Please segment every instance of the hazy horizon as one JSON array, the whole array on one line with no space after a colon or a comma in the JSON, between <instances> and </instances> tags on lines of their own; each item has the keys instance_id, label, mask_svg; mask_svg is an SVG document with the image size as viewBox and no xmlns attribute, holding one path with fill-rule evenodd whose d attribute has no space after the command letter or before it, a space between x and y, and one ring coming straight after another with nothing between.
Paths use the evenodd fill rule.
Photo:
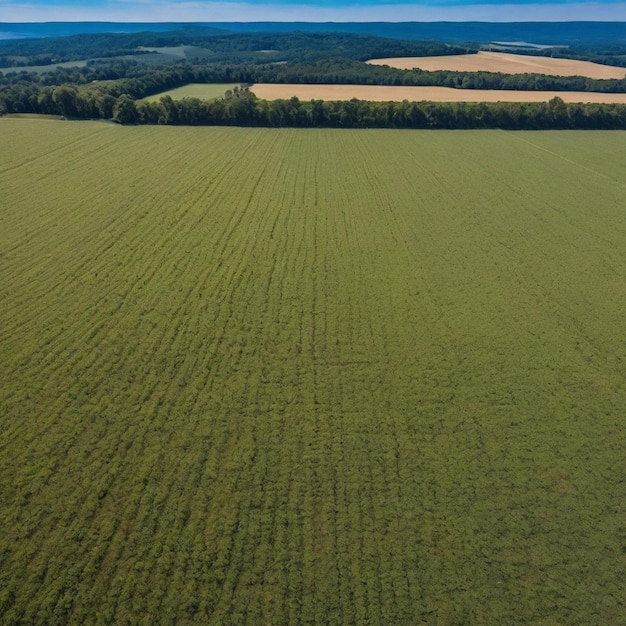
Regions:
<instances>
[{"instance_id":1,"label":"hazy horizon","mask_svg":"<svg viewBox=\"0 0 626 626\"><path fill-rule=\"evenodd\" d=\"M490 1L478 3L473 0L429 0L388 2L377 0L368 0L354 4L344 0L317 0L306 2L284 0L230 1L226 2L161 0L156 2L144 0L99 0L95 2L76 1L61 3L50 0L36 0L29 2L8 2L0 0L0 22L9 23L76 22L260 22L402 22L413 21L420 22L443 21L461 22L472 21L484 22L599 21L609 22L626 21L626 2L606 0L595 2L539 2L535 0L521 0L505 2Z\"/></svg>"}]
</instances>

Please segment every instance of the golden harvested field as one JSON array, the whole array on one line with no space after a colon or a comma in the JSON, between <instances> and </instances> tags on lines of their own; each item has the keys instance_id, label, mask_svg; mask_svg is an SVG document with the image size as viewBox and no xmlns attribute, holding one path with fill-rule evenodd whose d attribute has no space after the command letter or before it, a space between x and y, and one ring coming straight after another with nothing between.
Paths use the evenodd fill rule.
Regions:
<instances>
[{"instance_id":1,"label":"golden harvested field","mask_svg":"<svg viewBox=\"0 0 626 626\"><path fill-rule=\"evenodd\" d=\"M481 51L476 54L422 57L405 57L373 59L367 62L374 65L386 65L400 69L412 69L417 68L428 71L441 70L475 72L481 71L498 72L511 74L532 73L560 76L583 76L596 79L620 79L626 77L626 68L603 65L590 62L567 59L539 57L506 53Z\"/></svg>"},{"instance_id":2,"label":"golden harvested field","mask_svg":"<svg viewBox=\"0 0 626 626\"><path fill-rule=\"evenodd\" d=\"M394 101L471 102L539 102L548 101L557 96L567 103L619 103L626 104L626 94L585 92L531 91L509 90L487 90L457 89L444 87L355 85L285 84L256 84L250 89L257 97L268 100L287 99L295 96L302 100L318 99L332 101L356 99L379 102Z\"/></svg>"}]
</instances>

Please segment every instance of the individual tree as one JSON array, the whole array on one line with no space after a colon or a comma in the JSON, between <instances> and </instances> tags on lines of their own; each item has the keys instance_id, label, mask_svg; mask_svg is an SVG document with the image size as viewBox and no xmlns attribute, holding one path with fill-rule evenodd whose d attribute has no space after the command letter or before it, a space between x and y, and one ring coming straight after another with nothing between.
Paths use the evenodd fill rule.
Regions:
<instances>
[{"instance_id":1,"label":"individual tree","mask_svg":"<svg viewBox=\"0 0 626 626\"><path fill-rule=\"evenodd\" d=\"M122 94L117 100L113 108L113 120L122 124L132 124L137 122L138 116L135 100L127 94Z\"/></svg>"},{"instance_id":2,"label":"individual tree","mask_svg":"<svg viewBox=\"0 0 626 626\"><path fill-rule=\"evenodd\" d=\"M69 85L62 85L54 90L52 98L57 108L57 112L62 115L68 117L76 117L78 113L78 101L79 99L76 87Z\"/></svg>"}]
</instances>

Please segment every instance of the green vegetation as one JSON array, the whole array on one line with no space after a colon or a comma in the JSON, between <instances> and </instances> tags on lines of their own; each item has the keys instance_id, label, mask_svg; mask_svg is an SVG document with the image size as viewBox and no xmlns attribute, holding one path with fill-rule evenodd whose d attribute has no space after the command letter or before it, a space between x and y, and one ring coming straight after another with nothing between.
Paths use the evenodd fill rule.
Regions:
<instances>
[{"instance_id":1,"label":"green vegetation","mask_svg":"<svg viewBox=\"0 0 626 626\"><path fill-rule=\"evenodd\" d=\"M14 67L0 67L0 74L9 74L16 71L40 74L53 71L60 68L64 69L71 68L84 68L88 65L86 60L80 60L76 61L70 61L62 63L56 63L52 65L34 65L16 68Z\"/></svg>"},{"instance_id":2,"label":"green vegetation","mask_svg":"<svg viewBox=\"0 0 626 626\"><path fill-rule=\"evenodd\" d=\"M626 110L620 106L554 107L549 111L537 106L500 105L483 108L459 105L412 106L410 112L395 103L386 107L364 103L300 103L260 103L251 98L236 98L223 106L200 101L218 96L223 84L244 86L255 83L352 84L364 85L441 86L459 89L497 89L558 92L575 91L625 93L626 79L601 80L577 76L547 76L539 74L406 70L368 64L367 59L400 56L431 56L476 52L480 46L451 44L440 41L406 41L351 33L227 33L211 28L191 27L182 31L163 33L97 34L0 42L0 65L8 66L0 76L0 114L27 113L60 115L73 119L114 119L122 123L278 126L411 128L591 129L626 129ZM185 103L174 106L169 98L162 102L160 94L199 83L211 85L200 89L198 98L184 88ZM589 49L582 56L606 63L621 56L622 48L617 45L593 55Z\"/></svg>"},{"instance_id":3,"label":"green vegetation","mask_svg":"<svg viewBox=\"0 0 626 626\"><path fill-rule=\"evenodd\" d=\"M184 98L195 98L205 100L224 97L225 93L230 90L231 92L235 89L239 89L239 85L234 83L223 83L201 84L194 83L146 97L144 101L151 102L156 102L162 98L168 96L175 100L180 100Z\"/></svg>"},{"instance_id":4,"label":"green vegetation","mask_svg":"<svg viewBox=\"0 0 626 626\"><path fill-rule=\"evenodd\" d=\"M626 108L622 105L567 105L555 100L553 106L530 104L458 105L423 103L419 104L350 102L332 103L287 101L279 102L259 102L251 96L236 98L220 103L191 98L176 103L170 98L161 101L162 92L196 83L217 84L220 91L223 84L238 84L244 86L252 82L325 82L331 84L435 85L463 88L515 88L534 90L544 89L621 92L626 88L626 80L600 80L522 75L513 81L505 74L407 71L348 61L332 61L311 65L272 65L259 67L220 65L193 66L185 62L162 68L149 68L136 62L119 60L108 64L99 64L82 68L62 68L50 74L17 74L0 79L0 115L8 113L34 113L60 115L74 119L114 119L123 123L214 125L293 126L407 128L602 129L626 129ZM149 97L151 102L134 102Z\"/></svg>"},{"instance_id":5,"label":"green vegetation","mask_svg":"<svg viewBox=\"0 0 626 626\"><path fill-rule=\"evenodd\" d=\"M373 128L448 128L557 129L626 129L626 106L621 104L565 104L559 97L543 103L475 103L387 102L381 103L362 101L325 102L321 100L301 101L297 98L272 101L260 100L247 91L245 82L237 92L234 86L231 98L207 100L187 97L177 101L168 96L160 97L164 90L194 82L197 73L189 66L180 65L172 69L149 73L141 78L97 81L82 85L40 86L28 81L20 81L0 92L0 114L31 113L63 116L72 119L111 119L124 124L222 125L288 127ZM241 79L246 73L224 68L218 70L202 70L203 74L218 78L218 92L226 80ZM158 99L145 100L146 96L157 94Z\"/></svg>"},{"instance_id":6,"label":"green vegetation","mask_svg":"<svg viewBox=\"0 0 626 626\"><path fill-rule=\"evenodd\" d=\"M511 129L602 129L609 130L626 129L626 104L567 103L556 97L546 102L509 103L505 102L485 103L435 103L426 101L416 102L372 102L354 99L347 101L325 101L319 100L301 101L296 97L268 101L259 99L244 88L239 90L229 98L204 101L194 98L186 98L176 102L167 96L156 101L135 103L129 96L121 96L112 110L115 121L126 124L227 125L285 127L446 129L492 128Z\"/></svg>"},{"instance_id":7,"label":"green vegetation","mask_svg":"<svg viewBox=\"0 0 626 626\"><path fill-rule=\"evenodd\" d=\"M359 34L343 33L309 33L297 32L277 33L226 33L200 27L166 33L149 32L126 34L120 33L86 34L55 38L0 41L0 65L16 67L37 64L55 63L80 59L107 58L134 56L140 61L145 57L160 57L167 62L183 57L195 62L229 64L287 62L302 62L322 59L347 58L363 61L384 56L400 56L445 55L478 50L478 46L449 44L438 41L410 41Z\"/></svg>"},{"instance_id":8,"label":"green vegetation","mask_svg":"<svg viewBox=\"0 0 626 626\"><path fill-rule=\"evenodd\" d=\"M624 624L626 461L626 339L622 328L626 299L626 215L624 211L626 133L367 131L148 127L1 119L0 133L11 150L0 151L0 451L0 614L2 623L397 624L568 624Z\"/></svg>"}]
</instances>

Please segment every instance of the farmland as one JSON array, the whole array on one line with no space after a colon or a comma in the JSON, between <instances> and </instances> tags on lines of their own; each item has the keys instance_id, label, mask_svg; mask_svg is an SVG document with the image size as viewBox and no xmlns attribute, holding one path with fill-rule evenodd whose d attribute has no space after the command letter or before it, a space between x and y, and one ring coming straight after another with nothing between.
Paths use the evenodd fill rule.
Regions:
<instances>
[{"instance_id":1,"label":"farmland","mask_svg":"<svg viewBox=\"0 0 626 626\"><path fill-rule=\"evenodd\" d=\"M161 97L169 96L174 100L179 100L185 98L189 98L210 99L223 97L227 90L240 86L236 83L220 84L215 83L211 84L201 84L193 83L169 90L144 98L145 101L152 102L158 101Z\"/></svg>"},{"instance_id":2,"label":"farmland","mask_svg":"<svg viewBox=\"0 0 626 626\"><path fill-rule=\"evenodd\" d=\"M0 198L0 601L1 623L402 624L624 624L626 463L626 340L623 324L626 296L625 132L357 131L222 128L124 127L104 123L0 118Z\"/></svg>"},{"instance_id":3,"label":"farmland","mask_svg":"<svg viewBox=\"0 0 626 626\"><path fill-rule=\"evenodd\" d=\"M269 84L254 84L250 89L258 97L269 100L290 98L294 96L302 100L320 99L333 101L350 100L354 98L375 102L395 101L399 102L405 100L417 102L423 101L442 102L547 102L557 96L567 103L617 103L626 104L626 93L573 92L563 91L532 91L510 90L459 89L446 87L396 86L368 85Z\"/></svg>"},{"instance_id":4,"label":"farmland","mask_svg":"<svg viewBox=\"0 0 626 626\"><path fill-rule=\"evenodd\" d=\"M626 69L615 67L625 60L621 45L588 48L567 47L567 59L500 53L476 53L480 44L459 45L441 41L404 41L354 33L263 32L228 34L201 26L196 34L184 29L164 35L111 33L103 36L18 41L0 46L0 58L7 67L19 62L29 67L46 62L84 63L83 67L53 67L43 73L13 70L0 76L0 115L32 113L62 116L68 119L112 120L121 124L228 125L266 127L461 129L499 128L509 130L567 129L620 130L626 129ZM385 63L407 67L420 65L423 69L398 69ZM247 92L252 84L257 98Z\"/></svg>"},{"instance_id":5,"label":"farmland","mask_svg":"<svg viewBox=\"0 0 626 626\"><path fill-rule=\"evenodd\" d=\"M472 72L500 72L509 74L528 73L534 73L559 76L583 76L595 79L623 79L626 75L625 68L577 60L497 52L481 51L475 54L441 56L371 59L368 63L376 65L387 65L394 68L405 69L419 68L426 71L436 71L440 70Z\"/></svg>"}]
</instances>

